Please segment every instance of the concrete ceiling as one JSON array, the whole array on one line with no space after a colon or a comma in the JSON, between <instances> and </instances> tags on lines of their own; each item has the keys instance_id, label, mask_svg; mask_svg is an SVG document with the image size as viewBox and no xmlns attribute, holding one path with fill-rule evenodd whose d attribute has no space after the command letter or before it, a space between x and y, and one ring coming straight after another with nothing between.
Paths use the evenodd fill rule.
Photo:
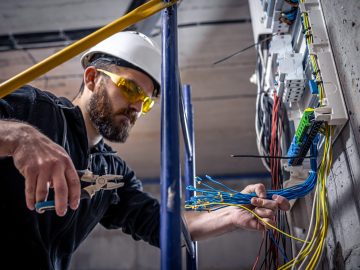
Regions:
<instances>
[{"instance_id":1,"label":"concrete ceiling","mask_svg":"<svg viewBox=\"0 0 360 270\"><path fill-rule=\"evenodd\" d=\"M182 84L191 84L195 119L196 153L197 173L213 175L236 175L240 176L265 173L264 169L259 160L242 160L230 158L230 154L237 153L257 154L254 124L256 87L248 81L255 68L255 50L251 49L225 62L215 66L212 63L253 43L253 38L247 0L188 0L181 2L178 12L179 30L179 60ZM102 26L122 15L125 11L130 1L118 0L67 0L47 1L43 0L23 1L8 1L0 0L0 35L67 30ZM140 178L158 178L160 174L160 108L158 104L152 112L141 118L133 129L129 139L125 144L113 146L135 171ZM70 99L74 97L81 83L82 73L78 56L34 81L33 85ZM61 49L61 47L40 49L16 50L0 52L0 82L5 80ZM160 42L160 36L154 37ZM159 31L158 27L154 33Z\"/></svg>"}]
</instances>

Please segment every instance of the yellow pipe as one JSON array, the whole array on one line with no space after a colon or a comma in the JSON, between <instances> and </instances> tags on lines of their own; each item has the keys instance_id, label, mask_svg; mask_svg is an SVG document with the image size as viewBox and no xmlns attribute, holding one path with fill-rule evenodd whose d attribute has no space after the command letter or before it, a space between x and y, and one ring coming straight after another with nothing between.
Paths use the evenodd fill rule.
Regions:
<instances>
[{"instance_id":1,"label":"yellow pipe","mask_svg":"<svg viewBox=\"0 0 360 270\"><path fill-rule=\"evenodd\" d=\"M175 4L178 0L173 0L167 3L161 0L150 0L150 1L142 5L118 19L76 42L36 64L31 67L0 84L0 98L2 98L25 84L30 82L47 72L95 45L101 41L118 32L136 23L137 22L150 16L165 8Z\"/></svg>"}]
</instances>

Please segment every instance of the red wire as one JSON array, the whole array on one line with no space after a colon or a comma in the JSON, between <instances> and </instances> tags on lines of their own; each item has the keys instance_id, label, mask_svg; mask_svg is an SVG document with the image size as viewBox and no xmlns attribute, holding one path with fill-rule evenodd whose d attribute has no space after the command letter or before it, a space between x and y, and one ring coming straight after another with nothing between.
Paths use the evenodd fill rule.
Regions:
<instances>
[{"instance_id":1,"label":"red wire","mask_svg":"<svg viewBox=\"0 0 360 270\"><path fill-rule=\"evenodd\" d=\"M266 233L265 229L263 232L263 236L261 244L258 251L256 259L253 265L252 270L255 270L257 266L259 259L261 251L265 238L265 231Z\"/></svg>"},{"instance_id":2,"label":"red wire","mask_svg":"<svg viewBox=\"0 0 360 270\"><path fill-rule=\"evenodd\" d=\"M270 155L280 155L281 151L281 146L280 144L282 132L282 124L283 115L282 113L280 122L279 115L279 110L281 106L281 100L274 91L274 102L272 110L272 121L270 145ZM279 173L281 169L280 167L281 165L279 160L270 160L270 164L272 179L272 189L279 189L280 185ZM279 268L279 252L276 246L272 242L271 246L272 254L274 254L275 263ZM274 238L276 241L279 240L280 235L275 231L273 231ZM278 223L278 219L275 217L276 224Z\"/></svg>"}]
</instances>

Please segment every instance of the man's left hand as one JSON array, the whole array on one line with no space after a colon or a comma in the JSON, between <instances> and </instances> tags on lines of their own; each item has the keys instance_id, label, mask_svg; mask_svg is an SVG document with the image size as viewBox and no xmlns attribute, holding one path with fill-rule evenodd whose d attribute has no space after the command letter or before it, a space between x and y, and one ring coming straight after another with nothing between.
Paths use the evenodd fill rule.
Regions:
<instances>
[{"instance_id":1,"label":"man's left hand","mask_svg":"<svg viewBox=\"0 0 360 270\"><path fill-rule=\"evenodd\" d=\"M254 184L246 187L242 192L248 194L255 192L258 197L251 199L251 205L244 205L253 211L265 221L271 225L275 226L275 216L278 209L286 211L290 209L290 205L289 201L285 198L281 196L277 195L273 195L271 200L266 198L266 190L264 184ZM257 218L253 214L246 210L238 207L231 207L235 209L232 212L232 222L235 227L250 230L263 230L268 227Z\"/></svg>"}]
</instances>

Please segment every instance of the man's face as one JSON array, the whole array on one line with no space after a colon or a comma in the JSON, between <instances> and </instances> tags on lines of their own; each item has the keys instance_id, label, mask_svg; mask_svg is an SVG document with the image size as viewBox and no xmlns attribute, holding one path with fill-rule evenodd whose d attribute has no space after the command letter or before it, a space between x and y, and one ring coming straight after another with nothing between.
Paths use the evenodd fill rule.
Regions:
<instances>
[{"instance_id":1,"label":"man's face","mask_svg":"<svg viewBox=\"0 0 360 270\"><path fill-rule=\"evenodd\" d=\"M122 93L120 88L115 85L110 79L102 74L99 74L101 77L99 82L96 86L90 99L88 109L89 117L97 131L105 138L114 142L125 142L133 125L141 114L142 106L142 102L130 103ZM153 89L153 84L150 78L146 75L133 69L115 67L109 71L120 75L125 78L133 81L141 87L147 94L151 96Z\"/></svg>"}]
</instances>

